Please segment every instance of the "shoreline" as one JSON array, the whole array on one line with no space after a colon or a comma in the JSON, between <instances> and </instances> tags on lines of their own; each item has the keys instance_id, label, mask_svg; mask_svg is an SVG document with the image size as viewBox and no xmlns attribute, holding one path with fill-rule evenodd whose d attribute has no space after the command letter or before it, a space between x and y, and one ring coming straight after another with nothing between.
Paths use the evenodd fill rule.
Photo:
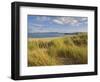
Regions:
<instances>
[{"instance_id":1,"label":"shoreline","mask_svg":"<svg viewBox=\"0 0 100 82\"><path fill-rule=\"evenodd\" d=\"M39 40L46 40L47 41L55 39L61 39L65 37L70 37L75 36L77 35L72 35L68 36L64 35L66 36L53 37L49 37L41 38L36 38L28 37L29 42L31 40L36 40L34 41Z\"/></svg>"},{"instance_id":2,"label":"shoreline","mask_svg":"<svg viewBox=\"0 0 100 82\"><path fill-rule=\"evenodd\" d=\"M36 40L34 41L41 40L47 41L51 40L64 38L66 36L63 36L59 37L53 37L41 38L28 38L29 41Z\"/></svg>"}]
</instances>

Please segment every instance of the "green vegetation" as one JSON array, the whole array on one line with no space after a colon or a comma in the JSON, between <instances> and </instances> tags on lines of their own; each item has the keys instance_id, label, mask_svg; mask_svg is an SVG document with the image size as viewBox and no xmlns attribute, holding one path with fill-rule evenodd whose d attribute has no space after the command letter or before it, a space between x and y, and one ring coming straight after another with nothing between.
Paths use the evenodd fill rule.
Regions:
<instances>
[{"instance_id":1,"label":"green vegetation","mask_svg":"<svg viewBox=\"0 0 100 82\"><path fill-rule=\"evenodd\" d=\"M88 55L87 57L87 34L85 33L79 33L79 34L71 36L66 36L66 35L62 37L54 38L33 39L29 39L28 42L28 66L44 66L59 65L64 65L79 64L85 64L89 63L87 61L88 57L87 59Z\"/></svg>"}]
</instances>

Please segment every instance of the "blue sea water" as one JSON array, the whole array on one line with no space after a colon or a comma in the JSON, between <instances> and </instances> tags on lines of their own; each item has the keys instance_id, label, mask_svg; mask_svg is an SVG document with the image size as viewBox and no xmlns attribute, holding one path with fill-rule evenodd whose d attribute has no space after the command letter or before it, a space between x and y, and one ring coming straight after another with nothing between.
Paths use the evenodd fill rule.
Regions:
<instances>
[{"instance_id":1,"label":"blue sea water","mask_svg":"<svg viewBox=\"0 0 100 82\"><path fill-rule=\"evenodd\" d=\"M64 33L28 33L28 37L31 38L41 38L54 37L59 37L64 36Z\"/></svg>"}]
</instances>

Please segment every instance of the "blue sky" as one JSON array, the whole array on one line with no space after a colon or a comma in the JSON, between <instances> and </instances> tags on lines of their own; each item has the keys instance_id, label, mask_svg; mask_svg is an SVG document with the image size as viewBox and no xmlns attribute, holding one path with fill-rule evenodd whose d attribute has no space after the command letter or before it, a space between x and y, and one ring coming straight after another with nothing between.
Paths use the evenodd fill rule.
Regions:
<instances>
[{"instance_id":1,"label":"blue sky","mask_svg":"<svg viewBox=\"0 0 100 82\"><path fill-rule=\"evenodd\" d=\"M80 32L87 32L88 22L88 18L86 17L79 17L65 16L47 16L43 15L45 16L39 15L28 15L28 33L44 32L56 32L65 33Z\"/></svg>"}]
</instances>

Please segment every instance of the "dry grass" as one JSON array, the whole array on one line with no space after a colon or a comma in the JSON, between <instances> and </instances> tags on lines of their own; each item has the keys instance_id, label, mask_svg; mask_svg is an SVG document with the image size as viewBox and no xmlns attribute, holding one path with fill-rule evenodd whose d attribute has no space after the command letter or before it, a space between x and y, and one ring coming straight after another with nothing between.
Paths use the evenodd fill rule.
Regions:
<instances>
[{"instance_id":1,"label":"dry grass","mask_svg":"<svg viewBox=\"0 0 100 82\"><path fill-rule=\"evenodd\" d=\"M75 36L68 36L53 38L47 38L35 39L29 38L28 41L28 66L40 66L55 65L64 65L79 64L85 64L89 63L87 61L88 57L87 59L87 34L85 33L81 34L79 34Z\"/></svg>"}]
</instances>

